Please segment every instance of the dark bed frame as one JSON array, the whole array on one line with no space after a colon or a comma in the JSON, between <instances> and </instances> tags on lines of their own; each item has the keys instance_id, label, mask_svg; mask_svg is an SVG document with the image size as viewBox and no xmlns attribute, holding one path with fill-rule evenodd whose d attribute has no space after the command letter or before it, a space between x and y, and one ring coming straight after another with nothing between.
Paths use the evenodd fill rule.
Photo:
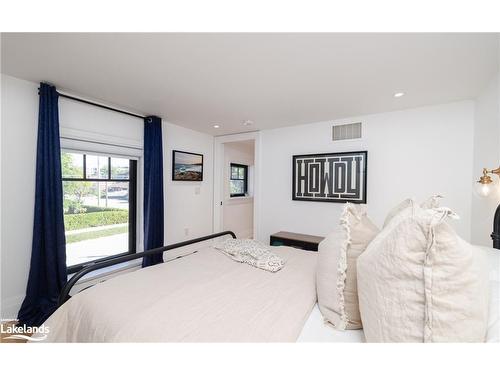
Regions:
<instances>
[{"instance_id":1,"label":"dark bed frame","mask_svg":"<svg viewBox=\"0 0 500 375\"><path fill-rule=\"evenodd\" d=\"M496 210L494 217L493 231L491 235L491 237L493 241L493 247L497 249L500 249L500 205L499 205Z\"/></svg>"},{"instance_id":2,"label":"dark bed frame","mask_svg":"<svg viewBox=\"0 0 500 375\"><path fill-rule=\"evenodd\" d=\"M236 235L231 231L225 231L217 233L186 241L181 242L166 246L141 252L140 253L128 254L104 261L97 261L96 263L86 266L79 271L75 273L65 285L59 297L58 305L60 306L66 302L71 297L69 294L75 283L85 275L96 270L101 269L122 263L152 255L161 254L166 251L190 245L196 243L201 242L215 238L230 235L235 239ZM179 259L186 255L181 255L171 260ZM193 254L198 251L195 251L187 255Z\"/></svg>"}]
</instances>

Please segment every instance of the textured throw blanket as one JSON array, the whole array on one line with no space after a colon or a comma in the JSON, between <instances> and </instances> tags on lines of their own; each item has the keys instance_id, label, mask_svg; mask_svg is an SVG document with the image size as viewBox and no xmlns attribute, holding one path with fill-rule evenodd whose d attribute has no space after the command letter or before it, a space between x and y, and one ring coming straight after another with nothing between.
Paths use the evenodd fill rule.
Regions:
<instances>
[{"instance_id":1,"label":"textured throw blanket","mask_svg":"<svg viewBox=\"0 0 500 375\"><path fill-rule=\"evenodd\" d=\"M272 272L276 272L283 268L285 263L283 259L270 251L270 247L265 245L258 241L250 239L229 239L221 243L213 246L237 262L248 264L257 268Z\"/></svg>"}]
</instances>

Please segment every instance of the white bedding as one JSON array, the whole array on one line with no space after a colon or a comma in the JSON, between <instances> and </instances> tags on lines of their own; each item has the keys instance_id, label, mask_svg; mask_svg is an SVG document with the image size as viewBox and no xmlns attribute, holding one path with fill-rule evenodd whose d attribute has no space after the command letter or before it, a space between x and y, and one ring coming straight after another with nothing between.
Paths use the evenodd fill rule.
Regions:
<instances>
[{"instance_id":1,"label":"white bedding","mask_svg":"<svg viewBox=\"0 0 500 375\"><path fill-rule=\"evenodd\" d=\"M285 247L277 247L272 249L287 261L285 267L275 274L233 261L217 251L204 245L198 253L161 265L119 276L80 293L69 301L44 323L51 329L46 342L110 342L125 341L146 342L150 341L177 342L181 341L240 342L257 342L276 341L360 343L365 341L362 330L339 331L324 321L316 303L315 274L316 253ZM490 258L490 320L486 342L500 342L500 250L485 248ZM167 258L189 253L194 249L178 249L168 253Z\"/></svg>"},{"instance_id":2,"label":"white bedding","mask_svg":"<svg viewBox=\"0 0 500 375\"><path fill-rule=\"evenodd\" d=\"M121 275L85 290L73 297L57 310L45 323L50 331L46 342L295 342L316 301L315 274L317 253L286 247L277 247L272 250L287 263L279 272L273 273L236 262L209 246L205 246L196 253L173 261Z\"/></svg>"},{"instance_id":3,"label":"white bedding","mask_svg":"<svg viewBox=\"0 0 500 375\"><path fill-rule=\"evenodd\" d=\"M301 332L297 342L327 342L350 343L360 343L365 342L365 340L362 329L340 331L327 322L326 323L316 303L313 309Z\"/></svg>"}]
</instances>

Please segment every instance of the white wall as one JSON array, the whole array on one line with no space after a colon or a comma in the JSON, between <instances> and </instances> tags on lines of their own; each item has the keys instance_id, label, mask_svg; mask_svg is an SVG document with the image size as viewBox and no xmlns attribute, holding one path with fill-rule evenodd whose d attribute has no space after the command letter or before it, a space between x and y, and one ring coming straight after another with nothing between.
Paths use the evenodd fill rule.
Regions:
<instances>
[{"instance_id":1,"label":"white wall","mask_svg":"<svg viewBox=\"0 0 500 375\"><path fill-rule=\"evenodd\" d=\"M496 75L475 101L475 108L474 117L475 121L474 138L474 152L473 175L475 182L481 176L483 168L493 169L498 167L500 163L500 76ZM493 228L493 219L495 211L500 201L500 189L496 189L490 196L481 198L474 194L472 196L471 234L472 242L486 246L492 246L492 241L490 235ZM496 176L491 177L496 180Z\"/></svg>"},{"instance_id":2,"label":"white wall","mask_svg":"<svg viewBox=\"0 0 500 375\"><path fill-rule=\"evenodd\" d=\"M2 225L1 250L1 305L2 318L15 318L23 298L29 269L32 239L35 183L35 159L37 136L38 98L36 86L31 83L2 75L1 88L2 92L1 113L1 169L2 173L1 188L1 221Z\"/></svg>"},{"instance_id":3,"label":"white wall","mask_svg":"<svg viewBox=\"0 0 500 375\"><path fill-rule=\"evenodd\" d=\"M261 135L263 161L261 179L262 195L260 240L267 241L273 232L284 230L324 236L336 226L342 204L331 203L292 201L291 196L292 174L292 155L301 154L368 150L368 177L367 206L369 214L377 224L381 226L388 211L401 200L412 197L422 200L435 193L441 193L447 197L442 203L452 208L461 216L461 220L453 224L461 236L470 240L470 224L473 150L472 146L474 111L474 101L465 101L449 104L352 118L263 131ZM363 122L363 140L331 142L331 125L358 122Z\"/></svg>"},{"instance_id":4,"label":"white wall","mask_svg":"<svg viewBox=\"0 0 500 375\"><path fill-rule=\"evenodd\" d=\"M253 213L254 209L253 204L253 183L254 149L254 141L244 141L242 142L232 142L224 144L224 176L223 180L224 192L223 221L223 230L230 230L234 232L238 238L253 238ZM249 197L230 197L229 180L231 163L236 163L249 166L249 181L248 185Z\"/></svg>"},{"instance_id":5,"label":"white wall","mask_svg":"<svg viewBox=\"0 0 500 375\"><path fill-rule=\"evenodd\" d=\"M213 205L213 136L201 133L168 123L163 120L164 130L164 177L166 202L165 207L165 242L169 244L206 235L212 233ZM203 178L202 182L180 181L172 181L172 153L173 149L178 150L204 154Z\"/></svg>"},{"instance_id":6,"label":"white wall","mask_svg":"<svg viewBox=\"0 0 500 375\"><path fill-rule=\"evenodd\" d=\"M474 155L473 173L476 181L480 176L483 168L493 169L498 167L500 163L500 36L498 39L498 73L491 80L478 96L475 101ZM493 220L495 211L500 201L500 187L497 187L489 197L485 198L479 198L476 194L472 194L471 231L472 242L487 246L492 246L492 240L490 236L493 228ZM491 177L497 181L496 176Z\"/></svg>"},{"instance_id":7,"label":"white wall","mask_svg":"<svg viewBox=\"0 0 500 375\"><path fill-rule=\"evenodd\" d=\"M15 318L25 292L31 254L35 180L36 145L38 110L38 84L2 75L1 90L2 97L1 108L1 208L1 318ZM180 127L163 120L164 152L165 218L165 243L170 244L182 240L207 234L212 232L213 167L213 137ZM103 141L120 145L116 147L101 145L107 152L114 153L130 152L139 158L138 197L142 198L142 157L143 129L142 120L60 98L60 115L61 135L81 139ZM171 157L172 149L204 153L204 181L199 183L191 182L171 182ZM142 199L138 200L138 249L142 251ZM77 147L92 147L92 145L66 140L61 143L71 144ZM184 233L184 228L188 228L188 235Z\"/></svg>"}]
</instances>

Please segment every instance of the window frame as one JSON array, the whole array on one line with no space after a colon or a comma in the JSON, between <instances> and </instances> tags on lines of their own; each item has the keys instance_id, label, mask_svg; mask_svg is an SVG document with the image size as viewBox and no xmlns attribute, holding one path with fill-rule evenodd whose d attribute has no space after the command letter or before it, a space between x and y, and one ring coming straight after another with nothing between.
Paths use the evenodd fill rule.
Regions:
<instances>
[{"instance_id":1,"label":"window frame","mask_svg":"<svg viewBox=\"0 0 500 375\"><path fill-rule=\"evenodd\" d=\"M85 182L129 182L129 210L128 233L128 251L90 261L69 266L67 266L67 271L68 275L78 272L86 266L119 257L125 255L137 253L137 160L131 158L126 156L120 157L129 160L129 179L123 179L111 178L111 158L118 158L118 157L91 152L92 153L87 153L80 151L66 150L62 148L61 153L77 153L83 155L82 178L62 177L62 182L69 181L76 182L80 181ZM89 155L108 158L108 178L104 179L100 178L87 178L86 163L86 156Z\"/></svg>"},{"instance_id":2,"label":"window frame","mask_svg":"<svg viewBox=\"0 0 500 375\"><path fill-rule=\"evenodd\" d=\"M248 170L249 166L247 165L236 163L230 163L229 183L231 183L231 181L244 181L244 193L237 193L235 194L230 192L230 198L243 197L247 196L248 192ZM244 178L242 179L239 178L237 179L232 178L232 168L234 167L239 168L243 168L244 170Z\"/></svg>"}]
</instances>

